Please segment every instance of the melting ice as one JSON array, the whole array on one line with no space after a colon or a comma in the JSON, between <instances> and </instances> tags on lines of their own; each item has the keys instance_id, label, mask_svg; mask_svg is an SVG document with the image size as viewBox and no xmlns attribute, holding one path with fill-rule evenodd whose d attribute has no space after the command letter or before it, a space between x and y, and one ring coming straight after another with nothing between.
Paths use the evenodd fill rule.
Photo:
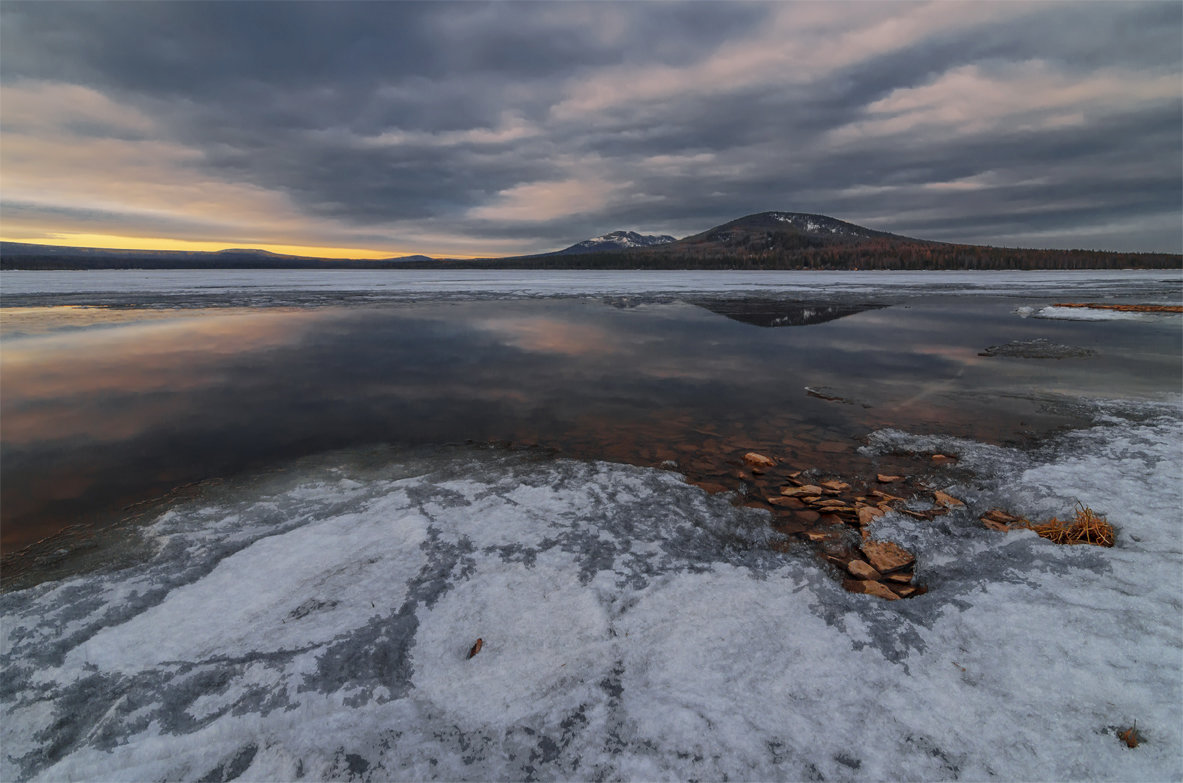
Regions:
<instances>
[{"instance_id":1,"label":"melting ice","mask_svg":"<svg viewBox=\"0 0 1183 783\"><path fill-rule=\"evenodd\" d=\"M938 450L958 454L976 478L943 486L970 505L931 523L891 514L876 531L915 550L927 595L892 603L846 592L807 549L784 555L768 548L763 517L684 483L672 472L485 450L340 454L218 490L171 508L137 534L144 553L135 566L81 575L2 596L2 779L141 779L215 780L374 779L1105 779L1176 780L1183 777L1183 607L1180 599L1183 417L1173 405L1098 408L1096 424L1030 453L957 440L886 431L871 436L869 450ZM1107 514L1119 530L1116 548L1058 547L1028 532L998 533L984 529L975 516L994 504L1033 517L1066 512L1077 500ZM1130 750L1115 735L1136 721L1145 743ZM469 661L465 655L478 637L484 648Z\"/></svg>"}]
</instances>

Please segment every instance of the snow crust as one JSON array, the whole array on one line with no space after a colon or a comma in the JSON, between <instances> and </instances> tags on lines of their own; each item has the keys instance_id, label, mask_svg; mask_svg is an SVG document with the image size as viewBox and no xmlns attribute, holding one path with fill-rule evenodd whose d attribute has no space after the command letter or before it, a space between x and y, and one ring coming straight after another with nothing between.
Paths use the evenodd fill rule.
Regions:
<instances>
[{"instance_id":1,"label":"snow crust","mask_svg":"<svg viewBox=\"0 0 1183 783\"><path fill-rule=\"evenodd\" d=\"M141 532L149 554L133 567L87 574L1 596L0 779L9 780L140 779L640 779L849 780L1058 779L1177 780L1183 777L1183 518L1183 412L1178 404L1101 405L1094 424L1029 453L944 437L882 431L871 435L868 452L940 450L962 458L941 486L970 506L928 523L891 513L874 530L915 550L928 594L898 603L847 593L810 551L772 552L763 515L701 492L671 472L484 450L331 456L271 476L243 481L178 505ZM1116 548L1058 547L1028 532L996 533L976 520L991 505L1034 517L1067 513L1077 500L1107 514L1119 531ZM1146 742L1130 750L1114 734L1136 722ZM479 636L484 646L470 661L465 654Z\"/></svg>"}]
</instances>

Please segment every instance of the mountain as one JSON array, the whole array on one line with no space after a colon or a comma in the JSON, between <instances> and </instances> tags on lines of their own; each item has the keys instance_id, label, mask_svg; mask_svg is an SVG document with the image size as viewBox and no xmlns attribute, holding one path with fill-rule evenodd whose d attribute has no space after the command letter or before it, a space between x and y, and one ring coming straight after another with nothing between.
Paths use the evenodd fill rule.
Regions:
<instances>
[{"instance_id":1,"label":"mountain","mask_svg":"<svg viewBox=\"0 0 1183 783\"><path fill-rule=\"evenodd\" d=\"M676 241L675 237L667 235L643 235L633 231L615 231L607 234L582 241L556 253L559 254L579 254L583 253L651 247L672 243Z\"/></svg>"},{"instance_id":2,"label":"mountain","mask_svg":"<svg viewBox=\"0 0 1183 783\"><path fill-rule=\"evenodd\" d=\"M44 245L5 241L0 243L0 269L253 269L283 269L348 268L377 269L433 262L429 256L417 255L374 260L366 259L330 259L280 254L260 249L238 248L209 251L123 250Z\"/></svg>"},{"instance_id":3,"label":"mountain","mask_svg":"<svg viewBox=\"0 0 1183 783\"><path fill-rule=\"evenodd\" d=\"M871 229L824 215L792 212L764 212L746 216L712 228L707 231L678 241L675 246L689 250L714 249L719 252L751 251L756 252L777 249L789 250L838 245L855 245L877 240L892 242L921 242L923 241Z\"/></svg>"}]
</instances>

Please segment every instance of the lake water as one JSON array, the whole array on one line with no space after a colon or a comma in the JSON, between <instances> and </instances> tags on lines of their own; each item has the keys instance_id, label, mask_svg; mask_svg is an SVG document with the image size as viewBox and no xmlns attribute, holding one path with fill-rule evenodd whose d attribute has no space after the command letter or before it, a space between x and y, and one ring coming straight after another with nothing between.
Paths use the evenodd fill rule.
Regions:
<instances>
[{"instance_id":1,"label":"lake water","mask_svg":"<svg viewBox=\"0 0 1183 783\"><path fill-rule=\"evenodd\" d=\"M892 520L882 527L924 556L929 592L893 618L841 591L804 541L814 517L766 502L791 471L872 486L877 472L905 474L926 485L1033 514L1088 495L1088 472L1107 478L1127 511L1141 503L1166 529L1127 533L1167 559L1137 566L1162 582L1177 568L1178 488L1183 331L1180 316L1055 308L1058 302L1181 303L1183 277L1164 272L962 273L4 272L0 285L0 527L7 585L5 663L15 672L51 668L49 697L18 686L9 702L7 778L136 770L135 774L198 779L211 770L257 777L363 778L379 765L392 777L809 776L981 777L991 743L975 740L955 759L961 729L895 729L874 759L834 744L811 756L804 729L790 738L767 720L783 712L720 676L692 706L673 683L736 653L727 643L686 637L696 625L747 643L757 675L777 681L781 655L837 655L886 687L901 660L918 665L971 622L986 571L950 566L969 551L1003 557L970 513L923 533ZM1028 602L1027 588L1061 567L1112 568L1089 554L1069 561L1020 536L1001 586ZM1174 720L1180 629L1168 623L1147 662L1160 691L1138 703L1152 722ZM472 681L451 657L432 663L424 644L471 645L467 629L517 625L516 639L493 639L485 680ZM1181 754L1172 740L1129 765L1066 740L1105 776L1172 775ZM326 745L309 728L330 714L355 729L385 715L408 733ZM813 640L766 646L725 618L735 613L810 626ZM1020 777L1073 776L1038 753L998 767ZM538 672L556 632L568 639L572 674ZM51 729L51 715L80 710L98 688L102 708L71 729ZM946 671L982 657L969 651L933 663L943 673L920 688L951 688ZM795 675L841 688L842 673L816 662ZM241 728L255 739L204 752L201 743ZM1090 619L1074 617L1054 649L1078 644ZM752 450L778 460L771 474L751 472L742 457ZM969 684L975 715L1000 709L996 697ZM967 613L947 628L936 619L955 596ZM137 722L135 704L153 704L157 734ZM1092 465L1072 463L1074 445L1089 442L1097 453ZM1145 607L1150 617L1169 616L1178 596ZM722 714L738 710L744 721L716 736ZM946 469L928 461L938 449L961 459ZM623 651L615 640L631 633L647 641ZM683 722L662 728L661 703ZM857 664L868 644L883 662ZM864 722L838 719L850 739Z\"/></svg>"},{"instance_id":2,"label":"lake water","mask_svg":"<svg viewBox=\"0 0 1183 783\"><path fill-rule=\"evenodd\" d=\"M231 272L206 275L187 272L4 273L1 507L4 549L11 551L72 525L117 519L126 507L188 484L276 466L296 457L363 445L413 446L471 442L543 447L565 455L657 466L672 461L695 481L744 489L734 475L746 451L771 452L797 468L868 474L875 466L856 452L868 433L884 427L958 435L998 443L1020 443L1077 422L1076 398L1158 397L1178 391L1181 332L1175 315L1078 322L1022 317L1019 310L1048 305L1050 296L1080 300L1114 296L1171 301L1179 287L1154 274L1053 275L976 273L929 278L913 274L532 274L508 279L488 273ZM1035 339L1092 352L1085 358L1039 359L979 355L988 347Z\"/></svg>"}]
</instances>

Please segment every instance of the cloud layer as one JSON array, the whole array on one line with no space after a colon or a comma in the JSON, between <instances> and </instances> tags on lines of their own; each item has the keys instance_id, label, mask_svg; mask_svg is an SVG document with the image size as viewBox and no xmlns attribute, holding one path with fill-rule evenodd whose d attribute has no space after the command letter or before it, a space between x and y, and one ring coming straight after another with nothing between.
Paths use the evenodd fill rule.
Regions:
<instances>
[{"instance_id":1,"label":"cloud layer","mask_svg":"<svg viewBox=\"0 0 1183 783\"><path fill-rule=\"evenodd\" d=\"M618 228L684 236L750 212L777 209L824 213L882 230L938 240L1028 246L1181 251L1183 202L1183 7L1176 3L771 3L357 3L6 3L0 6L0 108L4 236L17 240L75 234L354 248L394 253L490 255L545 251Z\"/></svg>"}]
</instances>

